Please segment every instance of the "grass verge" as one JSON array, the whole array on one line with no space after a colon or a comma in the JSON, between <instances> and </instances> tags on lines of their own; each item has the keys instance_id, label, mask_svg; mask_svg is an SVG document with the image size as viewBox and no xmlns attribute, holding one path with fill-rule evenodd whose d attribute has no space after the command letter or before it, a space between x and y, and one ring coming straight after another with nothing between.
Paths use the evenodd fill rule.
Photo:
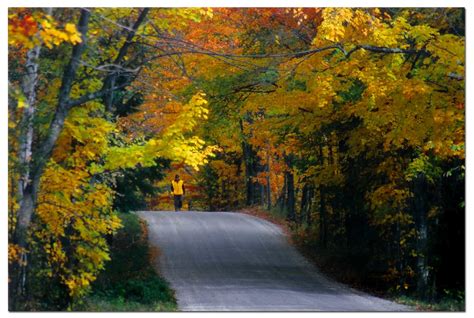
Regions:
<instances>
[{"instance_id":1,"label":"grass verge","mask_svg":"<svg viewBox=\"0 0 474 318\"><path fill-rule=\"evenodd\" d=\"M419 311L428 311L449 312L454 311L461 312L465 311L465 300L464 293L457 291L445 291L443 296L441 296L439 301L435 302L431 302L421 301L420 300L405 296L400 296L395 299L397 302L411 306L415 308Z\"/></svg>"},{"instance_id":2,"label":"grass verge","mask_svg":"<svg viewBox=\"0 0 474 318\"><path fill-rule=\"evenodd\" d=\"M158 255L157 250L149 247L147 237L147 228L145 222L134 214L128 213L119 214L122 221L123 226L110 240L110 252L111 260L107 264L105 269L93 284L91 292L75 310L82 311L177 311L177 303L173 292L166 281L158 275L152 265Z\"/></svg>"}]
</instances>

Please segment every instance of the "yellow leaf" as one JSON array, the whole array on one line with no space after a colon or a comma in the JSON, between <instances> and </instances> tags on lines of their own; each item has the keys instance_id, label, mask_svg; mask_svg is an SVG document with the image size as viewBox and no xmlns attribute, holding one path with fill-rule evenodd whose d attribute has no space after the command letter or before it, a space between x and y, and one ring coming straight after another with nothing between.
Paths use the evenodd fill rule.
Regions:
<instances>
[{"instance_id":1,"label":"yellow leaf","mask_svg":"<svg viewBox=\"0 0 474 318\"><path fill-rule=\"evenodd\" d=\"M17 103L18 108L24 108L26 105L25 99L22 97L21 96L18 100L18 105Z\"/></svg>"},{"instance_id":2,"label":"yellow leaf","mask_svg":"<svg viewBox=\"0 0 474 318\"><path fill-rule=\"evenodd\" d=\"M75 25L71 23L67 23L65 27L65 30L69 33L77 33L76 27Z\"/></svg>"}]
</instances>

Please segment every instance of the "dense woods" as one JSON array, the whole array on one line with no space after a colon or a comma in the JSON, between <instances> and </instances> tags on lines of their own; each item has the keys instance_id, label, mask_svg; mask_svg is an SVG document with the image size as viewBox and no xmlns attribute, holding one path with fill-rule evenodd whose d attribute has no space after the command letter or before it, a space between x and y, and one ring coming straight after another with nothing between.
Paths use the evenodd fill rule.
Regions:
<instances>
[{"instance_id":1,"label":"dense woods","mask_svg":"<svg viewBox=\"0 0 474 318\"><path fill-rule=\"evenodd\" d=\"M100 272L112 262L109 247L122 222L116 213L145 209L170 209L169 180L178 172L186 184L185 208L215 211L257 206L285 217L300 244L316 253L332 252L365 269L363 280L375 287L433 302L449 292L464 293L465 274L465 63L464 10L443 8L166 8L125 8L57 9L9 8L9 24L9 162L9 301L12 310L66 309L87 295Z\"/></svg>"}]
</instances>

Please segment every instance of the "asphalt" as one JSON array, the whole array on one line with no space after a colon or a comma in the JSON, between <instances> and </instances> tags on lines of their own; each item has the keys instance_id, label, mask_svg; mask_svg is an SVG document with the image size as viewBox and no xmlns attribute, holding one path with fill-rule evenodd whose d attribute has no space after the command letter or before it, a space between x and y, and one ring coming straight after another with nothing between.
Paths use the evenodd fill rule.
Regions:
<instances>
[{"instance_id":1,"label":"asphalt","mask_svg":"<svg viewBox=\"0 0 474 318\"><path fill-rule=\"evenodd\" d=\"M178 307L181 311L365 311L412 311L411 308L369 295L340 284L323 275L315 266L310 263L289 243L279 227L265 220L245 214L230 212L165 212L139 211L138 215L147 221L149 240L151 244L159 248L161 253L155 265L176 292Z\"/></svg>"}]
</instances>

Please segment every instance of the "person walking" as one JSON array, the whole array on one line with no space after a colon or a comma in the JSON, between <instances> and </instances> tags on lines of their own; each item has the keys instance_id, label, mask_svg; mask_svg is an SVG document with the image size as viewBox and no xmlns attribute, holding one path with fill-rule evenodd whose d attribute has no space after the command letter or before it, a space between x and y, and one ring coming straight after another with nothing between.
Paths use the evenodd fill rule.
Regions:
<instances>
[{"instance_id":1,"label":"person walking","mask_svg":"<svg viewBox=\"0 0 474 318\"><path fill-rule=\"evenodd\" d=\"M175 175L175 179L171 181L171 191L173 195L174 199L174 205L175 211L179 211L182 207L183 199L184 194L185 196L185 189L183 180L180 180L180 179L179 175Z\"/></svg>"}]
</instances>

